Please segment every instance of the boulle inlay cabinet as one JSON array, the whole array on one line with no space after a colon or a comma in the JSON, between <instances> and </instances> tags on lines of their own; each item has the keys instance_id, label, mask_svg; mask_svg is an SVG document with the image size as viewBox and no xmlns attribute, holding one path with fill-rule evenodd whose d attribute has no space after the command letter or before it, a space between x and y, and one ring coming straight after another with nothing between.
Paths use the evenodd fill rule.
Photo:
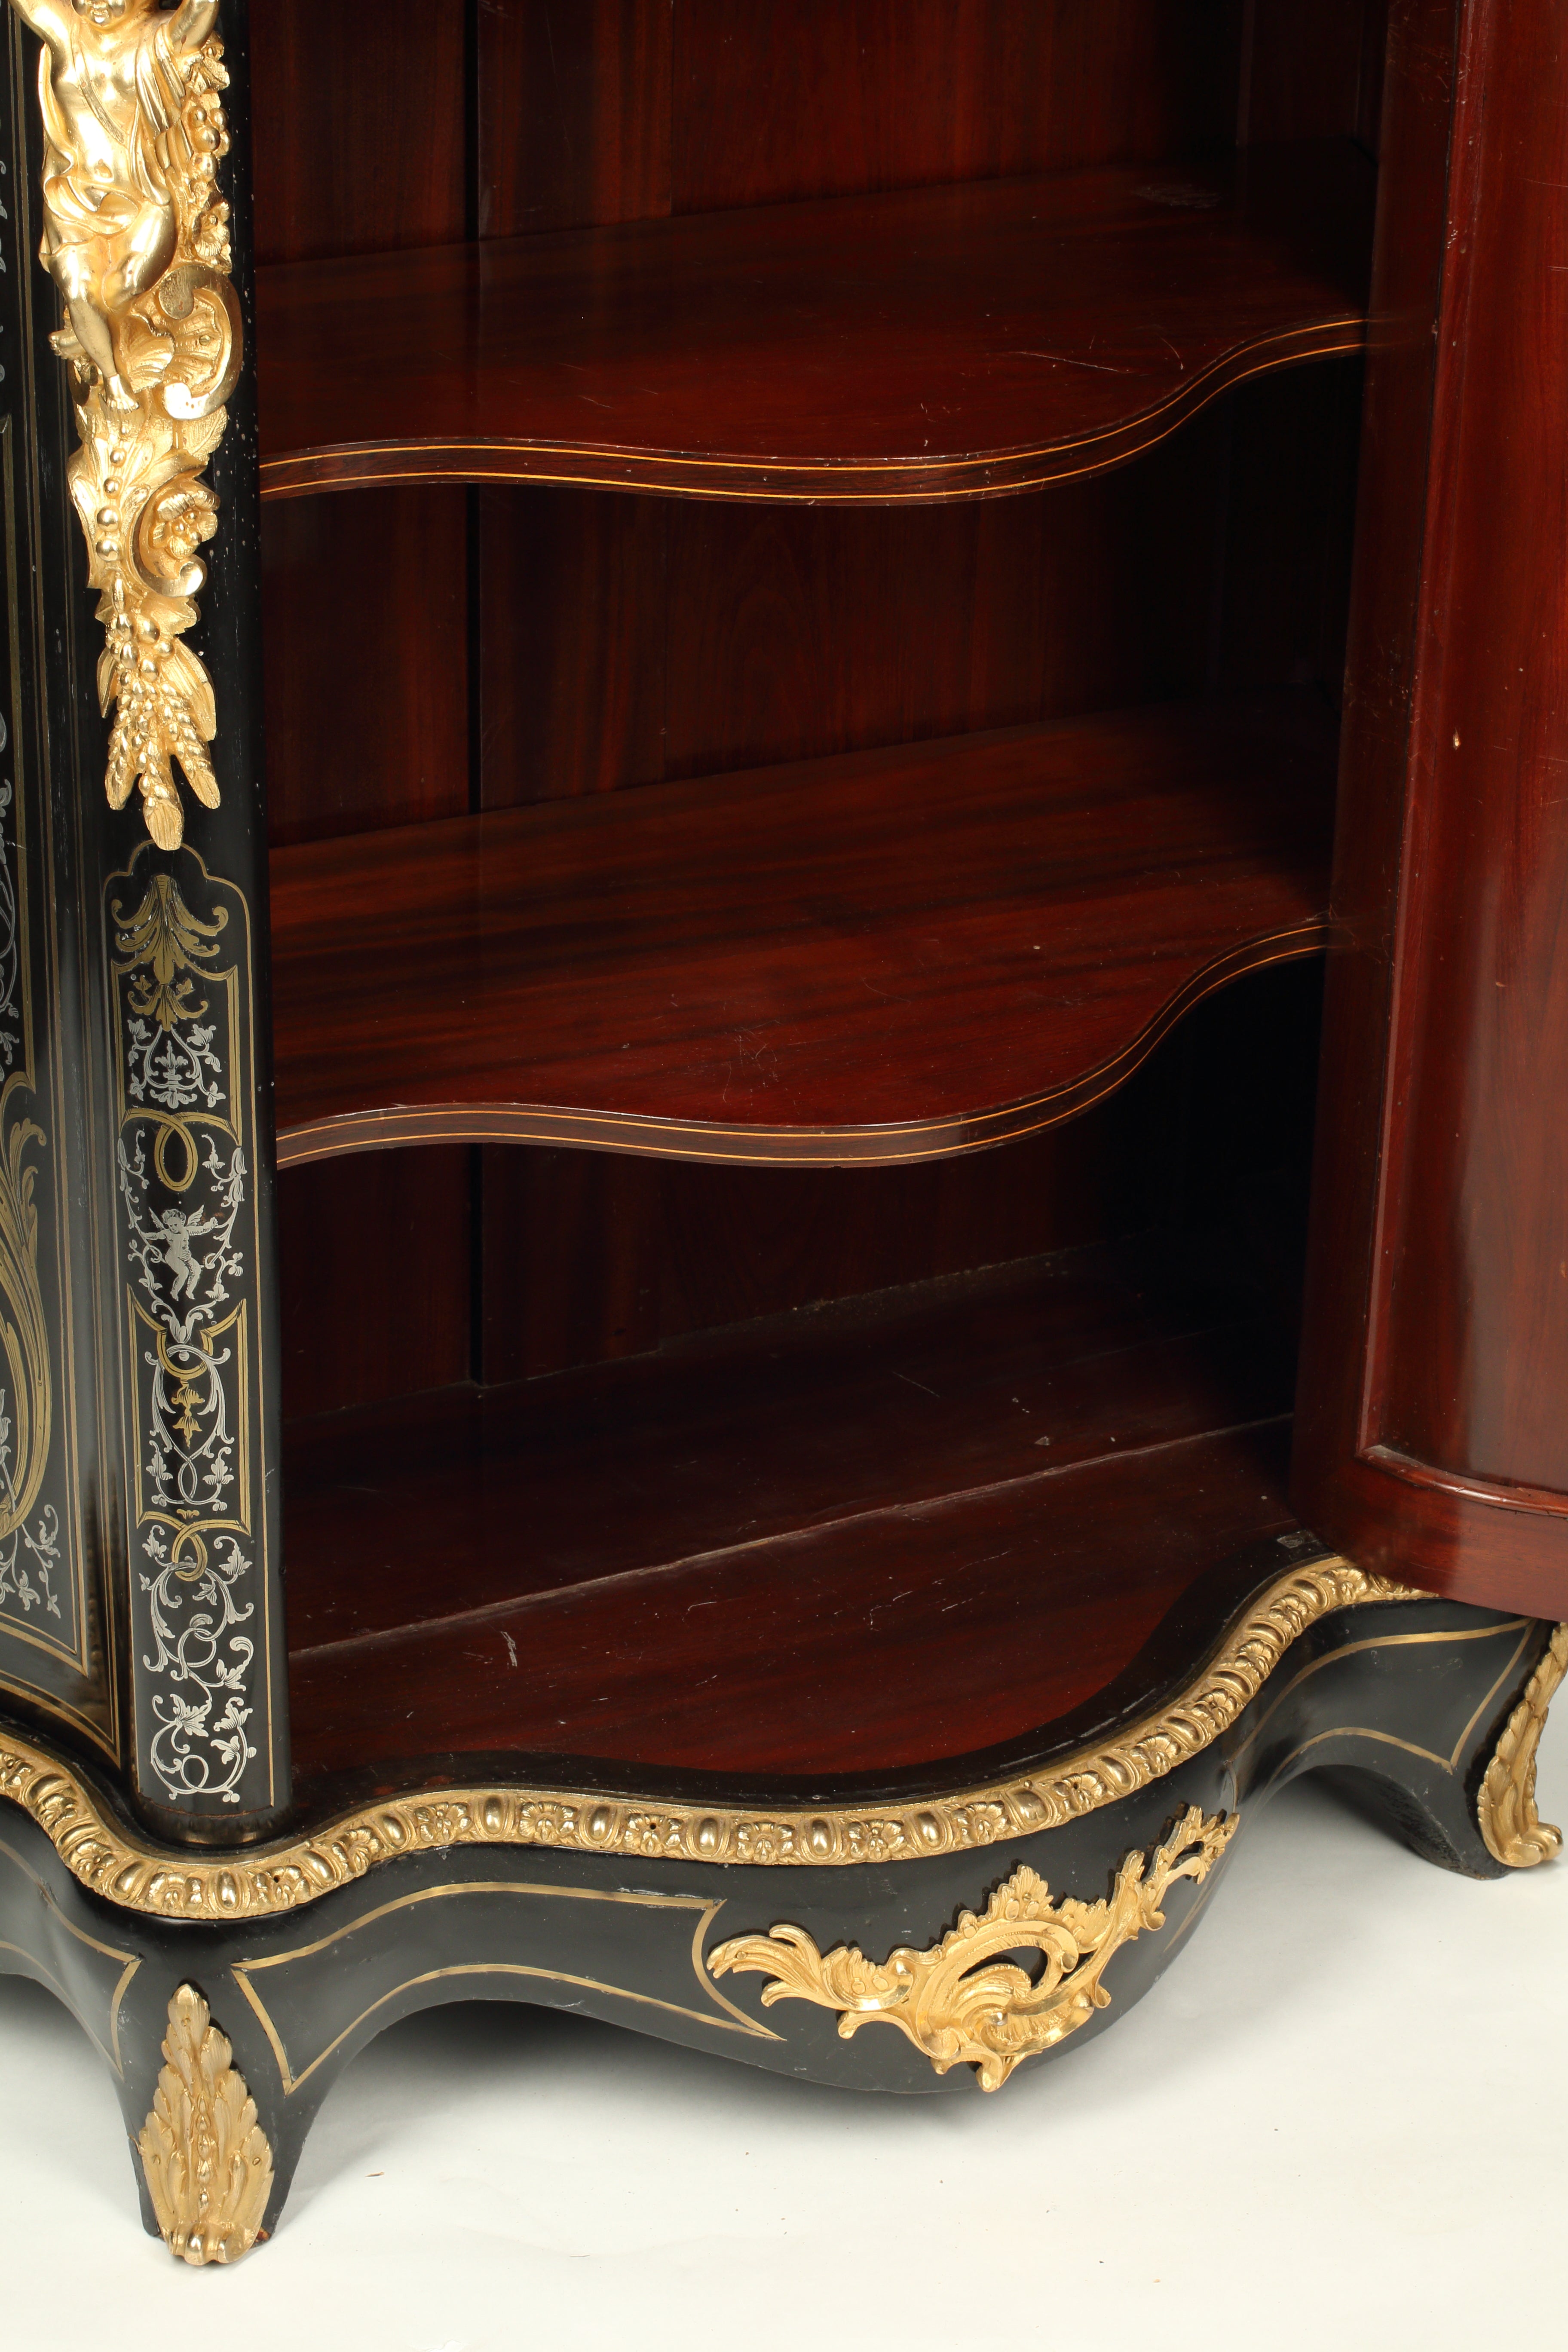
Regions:
<instances>
[{"instance_id":1,"label":"boulle inlay cabinet","mask_svg":"<svg viewBox=\"0 0 1568 2352\"><path fill-rule=\"evenodd\" d=\"M0 781L0 1958L69 2006L117 2079L150 2226L189 2263L232 2262L276 2226L305 2131L339 2072L395 2018L453 1999L543 2001L830 2084L970 2095L1105 2029L1173 1958L1272 1789L1325 1769L1445 1867L1499 1878L1558 1851L1534 1804L1535 1745L1568 1656L1568 36L1549 0L11 0L0 152L0 462L7 631Z\"/></svg>"}]
</instances>

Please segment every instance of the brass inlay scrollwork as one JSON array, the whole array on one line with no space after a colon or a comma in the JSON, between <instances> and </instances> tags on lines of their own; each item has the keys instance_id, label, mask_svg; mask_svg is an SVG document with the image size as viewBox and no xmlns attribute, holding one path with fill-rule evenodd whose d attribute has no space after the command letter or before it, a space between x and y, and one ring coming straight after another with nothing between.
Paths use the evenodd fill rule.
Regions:
<instances>
[{"instance_id":1,"label":"brass inlay scrollwork","mask_svg":"<svg viewBox=\"0 0 1568 2352\"><path fill-rule=\"evenodd\" d=\"M183 1857L142 1843L61 1761L10 1734L0 1741L0 1794L21 1806L44 1829L79 1883L123 1908L188 1921L275 1915L310 1902L402 1854L458 1846L532 1845L704 1864L818 1867L912 1861L1036 1833L1121 1800L1204 1750L1239 1717L1295 1639L1321 1617L1340 1608L1429 1597L1331 1559L1289 1572L1245 1610L1187 1687L1117 1738L1086 1748L1034 1774L898 1808L862 1806L760 1814L654 1801L511 1786L445 1790L377 1803L288 1844L209 1860Z\"/></svg>"},{"instance_id":2,"label":"brass inlay scrollwork","mask_svg":"<svg viewBox=\"0 0 1568 2352\"><path fill-rule=\"evenodd\" d=\"M6 772L0 774L0 1601L4 1630L75 1646L80 1633L79 1611L71 1605L58 1506L43 1496L55 1435L55 1387L50 1324L40 1265L40 1217L36 1152L47 1152L47 1137L30 1111L38 1102L31 1006L21 742L0 714L0 751ZM11 434L0 425L5 515L5 562L14 625L19 589ZM9 698L14 720L22 699L18 648L14 642Z\"/></svg>"},{"instance_id":3,"label":"brass inlay scrollwork","mask_svg":"<svg viewBox=\"0 0 1568 2352\"><path fill-rule=\"evenodd\" d=\"M841 1947L825 1955L804 1929L790 1926L726 1942L708 1956L710 1973L763 1972L771 1977L761 1996L764 2007L793 1998L837 2012L839 2035L849 2040L865 2023L888 2023L900 2032L941 2075L961 2062L973 2065L982 2090L1001 2088L1019 2063L1069 2037L1111 2000L1101 1980L1108 1964L1125 1945L1164 1926L1163 1905L1171 1886L1182 1878L1201 1883L1222 1856L1238 1823L1238 1815L1207 1817L1190 1807L1151 1855L1134 1852L1122 1861L1110 1898L1089 1904L1068 1897L1055 1898L1033 1869L1023 1865L994 1894L984 1914L962 1913L957 1925L931 1949L899 1948L879 1965L855 1947ZM1037 1979L1005 1955L1037 1950L1044 1962Z\"/></svg>"},{"instance_id":4,"label":"brass inlay scrollwork","mask_svg":"<svg viewBox=\"0 0 1568 2352\"><path fill-rule=\"evenodd\" d=\"M25 1528L44 1478L51 1445L52 1405L48 1328L38 1270L38 1214L34 1197L36 1169L25 1161L29 1147L46 1141L40 1128L23 1115L10 1117L9 1087L0 1101L0 1346L9 1380L0 1393L0 1546ZM25 1538L36 1554L45 1534ZM4 1554L0 1554L0 1576L5 1572Z\"/></svg>"},{"instance_id":5,"label":"brass inlay scrollwork","mask_svg":"<svg viewBox=\"0 0 1568 2352\"><path fill-rule=\"evenodd\" d=\"M1531 1867L1555 1857L1563 1849L1562 1830L1541 1821L1536 1803L1537 1749L1552 1698L1568 1671L1568 1623L1557 1626L1521 1698L1511 1714L1482 1780L1478 1797L1478 1816L1484 1842L1494 1859L1510 1867Z\"/></svg>"},{"instance_id":6,"label":"brass inlay scrollwork","mask_svg":"<svg viewBox=\"0 0 1568 2352\"><path fill-rule=\"evenodd\" d=\"M52 341L71 367L80 446L68 469L107 637L97 677L102 710L115 709L105 780L110 806L119 809L139 785L149 832L160 849L178 848L184 830L174 762L200 803L216 808L220 795L208 749L217 730L213 685L201 661L180 639L198 620L195 599L207 575L196 551L217 530L217 499L202 477L226 428L226 404L240 374L245 338L230 276L228 206L216 196L216 167L228 150L221 44L212 37L219 0L186 0L171 13L153 0L12 0L43 46L39 88L45 142L42 259L64 294L68 322Z\"/></svg>"},{"instance_id":7,"label":"brass inlay scrollwork","mask_svg":"<svg viewBox=\"0 0 1568 2352\"><path fill-rule=\"evenodd\" d=\"M146 1764L167 1797L237 1807L256 1748L263 1653L258 1639L249 1414L250 1310L246 1294L255 1265L252 1160L236 1122L249 1117L238 1029L241 943L226 968L215 968L230 917L220 902L205 917L193 911L180 886L196 896L209 878L193 855L174 873L151 872L140 900L114 890L148 856L143 847L127 876L106 885L120 1024L118 1187L127 1274L126 1317L139 1635L148 1695Z\"/></svg>"},{"instance_id":8,"label":"brass inlay scrollwork","mask_svg":"<svg viewBox=\"0 0 1568 2352\"><path fill-rule=\"evenodd\" d=\"M221 908L212 922L200 921L184 905L172 876L161 873L152 876L147 893L135 913L127 916L117 901L112 908L118 948L132 978L128 999L133 1014L151 1021L166 1035L176 1033L182 1022L197 1019L207 1007L192 1002L196 971L217 956L216 943L227 919Z\"/></svg>"},{"instance_id":9,"label":"brass inlay scrollwork","mask_svg":"<svg viewBox=\"0 0 1568 2352\"><path fill-rule=\"evenodd\" d=\"M260 2233L273 2181L273 2156L243 2079L233 2068L231 2045L211 2022L207 2003L189 1984L181 1987L170 2001L168 2031L155 2100L137 2143L156 2218L171 2253L193 2266L234 2263L249 2252Z\"/></svg>"}]
</instances>

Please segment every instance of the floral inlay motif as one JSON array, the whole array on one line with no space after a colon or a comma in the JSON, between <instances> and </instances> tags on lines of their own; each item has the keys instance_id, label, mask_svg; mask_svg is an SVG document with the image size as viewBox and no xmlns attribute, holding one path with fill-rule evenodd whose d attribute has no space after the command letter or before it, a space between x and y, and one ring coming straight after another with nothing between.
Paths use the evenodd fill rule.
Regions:
<instances>
[{"instance_id":1,"label":"floral inlay motif","mask_svg":"<svg viewBox=\"0 0 1568 2352\"><path fill-rule=\"evenodd\" d=\"M238 1805L245 1769L254 1757L255 1602L246 1591L254 1564L246 1393L251 1261L250 1171L235 1115L239 1058L237 971L219 965L229 915L221 904L204 916L193 911L172 872L152 871L135 906L110 899L121 1037L121 1115L117 1158L137 1446L133 1540L148 1647L141 1662L154 1683L150 1765L170 1799Z\"/></svg>"}]
</instances>

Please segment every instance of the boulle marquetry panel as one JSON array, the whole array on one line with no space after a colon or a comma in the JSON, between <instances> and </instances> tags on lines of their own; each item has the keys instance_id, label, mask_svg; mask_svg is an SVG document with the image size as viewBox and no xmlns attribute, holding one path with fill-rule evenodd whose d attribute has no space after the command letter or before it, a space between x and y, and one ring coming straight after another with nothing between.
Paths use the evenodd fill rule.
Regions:
<instances>
[{"instance_id":1,"label":"boulle marquetry panel","mask_svg":"<svg viewBox=\"0 0 1568 2352\"><path fill-rule=\"evenodd\" d=\"M1568 1663L1557 792L1566 53L1546 0L1313 0L1310 7L830 0L752 11L714 1L8 0L0 161L0 1964L47 1984L79 2016L116 2081L149 2229L192 2267L238 2262L278 2226L306 2132L342 2069L385 2025L437 2001L527 1999L846 2088L988 2095L1093 2042L1180 1958L1277 1786L1315 1770L1434 1863L1483 1879L1553 1860L1535 1756Z\"/></svg>"},{"instance_id":2,"label":"boulle marquetry panel","mask_svg":"<svg viewBox=\"0 0 1568 2352\"><path fill-rule=\"evenodd\" d=\"M17 169L7 279L17 306L8 483L13 779L6 810L10 1002L16 1020L5 1094L5 1258L8 1522L0 1589L8 1679L36 1688L14 1659L43 1628L77 1666L73 1704L128 1769L137 1801L174 1826L245 1835L288 1801L276 1507L263 1428L276 1401L264 883L258 877L253 408L241 294L249 280L243 55L226 63L210 6L95 18L41 0L5 28Z\"/></svg>"},{"instance_id":3,"label":"boulle marquetry panel","mask_svg":"<svg viewBox=\"0 0 1568 2352\"><path fill-rule=\"evenodd\" d=\"M8 717L0 718L5 773L0 782L0 1329L6 1372L0 1418L0 1485L5 1496L0 1542L0 1620L9 1635L35 1639L86 1671L87 1612L79 1546L79 1518L60 1479L68 1470L69 1402L64 1382L61 1163L70 1139L47 1096L52 1054L39 1034L50 974L36 935L49 919L28 889L28 835L44 813L31 775L23 711L22 647L26 625L20 599L28 544L17 509L16 419L7 415L0 440L0 495L3 499L10 655L5 679Z\"/></svg>"},{"instance_id":4,"label":"boulle marquetry panel","mask_svg":"<svg viewBox=\"0 0 1568 2352\"><path fill-rule=\"evenodd\" d=\"M276 1566L264 1502L267 1367L254 1288L258 1257L254 919L243 895L184 850L162 871L145 850L105 884L106 961L114 983L117 1108L115 1159L128 1533L132 1570L129 1609L139 1721L160 1801L268 1813L286 1801L271 1726L281 1715Z\"/></svg>"},{"instance_id":5,"label":"boulle marquetry panel","mask_svg":"<svg viewBox=\"0 0 1568 2352\"><path fill-rule=\"evenodd\" d=\"M47 604L58 578L61 518L47 508L61 421L58 406L32 380L37 218L24 93L10 83L0 121L0 489L5 638L0 677L0 1686L108 1756L120 1757L123 1718L115 1634L118 1612L92 1501L99 1464L89 1228L81 1195L91 1136L81 1092L81 1048L77 1034L76 844L61 820L70 787L58 770L58 717L65 681L47 667L44 649L59 642ZM4 39L15 65L20 42L9 25Z\"/></svg>"}]
</instances>

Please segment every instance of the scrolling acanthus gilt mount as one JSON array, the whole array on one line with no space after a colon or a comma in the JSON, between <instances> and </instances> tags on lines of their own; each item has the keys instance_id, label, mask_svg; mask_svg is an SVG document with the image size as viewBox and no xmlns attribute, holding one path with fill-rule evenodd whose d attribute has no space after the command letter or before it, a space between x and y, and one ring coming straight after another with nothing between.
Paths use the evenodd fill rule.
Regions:
<instances>
[{"instance_id":1,"label":"scrolling acanthus gilt mount","mask_svg":"<svg viewBox=\"0 0 1568 2352\"><path fill-rule=\"evenodd\" d=\"M1554 1858L1563 1850L1563 1832L1542 1821L1536 1804L1536 1755L1552 1701L1568 1672L1568 1624L1559 1624L1501 1734L1478 1791L1478 1816L1485 1843L1495 1860L1510 1868L1528 1868Z\"/></svg>"},{"instance_id":2,"label":"scrolling acanthus gilt mount","mask_svg":"<svg viewBox=\"0 0 1568 2352\"><path fill-rule=\"evenodd\" d=\"M200 803L216 808L220 794L207 748L217 731L214 688L203 663L180 639L198 620L195 600L207 573L195 551L216 533L217 499L201 478L226 427L226 404L241 373L244 328L229 275L228 206L216 195L216 167L227 150L221 44L212 35L219 0L187 0L172 13L153 0L11 0L19 16L41 39L40 97L45 139L42 259L64 294L68 320L53 343L71 366L80 445L68 468L107 640L97 676L102 710L115 709L105 782L110 807L121 809L139 785L149 832L160 849L177 849L184 833L174 762Z\"/></svg>"},{"instance_id":3,"label":"scrolling acanthus gilt mount","mask_svg":"<svg viewBox=\"0 0 1568 2352\"><path fill-rule=\"evenodd\" d=\"M1133 1853L1121 1864L1110 1898L1089 1904L1069 1897L1055 1898L1035 1871L1023 1865L994 1894L984 1914L963 1913L954 1927L930 1949L897 1948L879 1965L851 1946L823 1954L807 1932L792 1925L727 1942L709 1955L707 1966L715 1978L732 1971L768 1973L761 1997L764 2006L796 1998L837 2012L839 2036L849 2040L865 2023L892 2024L942 2074L968 2062L984 2091L1000 2089L1019 2063L1073 2035L1111 2000L1101 1979L1110 1962L1127 1944L1164 1926L1163 1902L1171 1887L1182 1878L1201 1883L1221 1859L1237 1826L1237 1815L1208 1817L1189 1807L1153 1853ZM1043 1964L1037 1978L1007 1955L1037 1950Z\"/></svg>"}]
</instances>

